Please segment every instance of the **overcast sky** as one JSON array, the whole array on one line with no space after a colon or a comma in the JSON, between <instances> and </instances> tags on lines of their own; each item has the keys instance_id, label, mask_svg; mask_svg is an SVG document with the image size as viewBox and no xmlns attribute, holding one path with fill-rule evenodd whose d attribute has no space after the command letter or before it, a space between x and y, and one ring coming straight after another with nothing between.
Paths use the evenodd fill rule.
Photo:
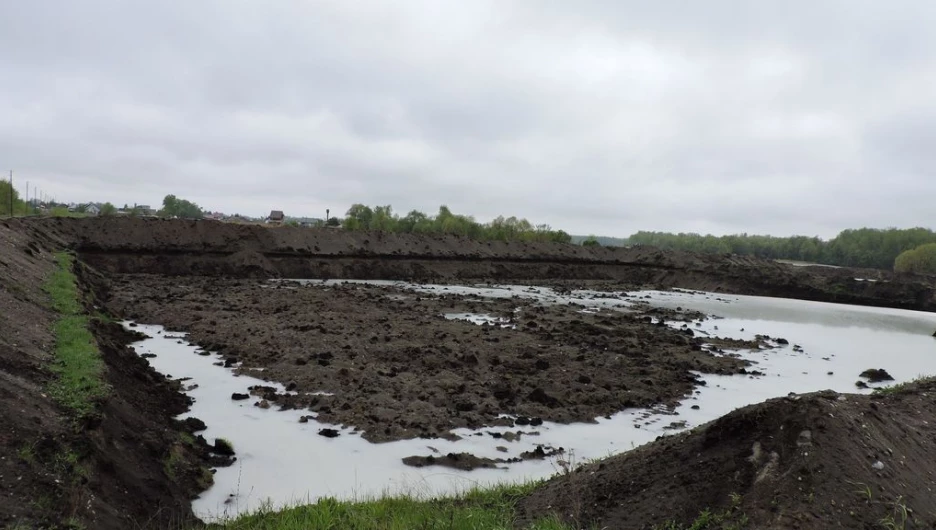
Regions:
<instances>
[{"instance_id":1,"label":"overcast sky","mask_svg":"<svg viewBox=\"0 0 936 530\"><path fill-rule=\"evenodd\" d=\"M575 233L625 236L637 230L832 235L847 227L936 226L936 1L918 1L593 1L543 0L515 1L81 0L0 1L0 168L12 168L22 192L26 181L61 200L158 205L167 193L190 199L208 209L261 216L280 208L290 215L323 216L326 208L342 214L351 203L390 204L401 214L413 208L433 213L441 203L484 222L498 215L514 215Z\"/></svg>"}]
</instances>

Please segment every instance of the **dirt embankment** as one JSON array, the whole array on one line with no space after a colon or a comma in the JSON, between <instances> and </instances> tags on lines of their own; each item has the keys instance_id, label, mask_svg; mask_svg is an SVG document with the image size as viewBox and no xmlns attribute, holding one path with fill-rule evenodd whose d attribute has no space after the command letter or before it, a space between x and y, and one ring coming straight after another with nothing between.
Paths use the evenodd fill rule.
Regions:
<instances>
[{"instance_id":1,"label":"dirt embankment","mask_svg":"<svg viewBox=\"0 0 936 530\"><path fill-rule=\"evenodd\" d=\"M172 278L148 275L114 276L105 307L114 314L190 333L189 340L243 364L239 371L285 384L296 396L260 394L252 400L316 411L318 421L358 427L370 441L445 436L453 428L512 424L499 416L505 413L557 422L589 421L627 408L672 403L691 391L698 382L690 371L725 374L739 373L747 364L735 358L712 355L692 333L649 323L645 315L614 312L584 314L579 307L566 305L543 306L529 299L485 299L453 295L443 290L434 295L363 285L339 285L328 288L287 284L275 288L257 281L200 277ZM502 319L503 324L483 325L444 318L455 313L483 314ZM698 314L670 311L669 319L700 318Z\"/></svg>"},{"instance_id":2,"label":"dirt embankment","mask_svg":"<svg viewBox=\"0 0 936 530\"><path fill-rule=\"evenodd\" d=\"M936 310L936 291L931 277L896 275L890 272L794 266L752 257L698 254L663 250L650 247L602 248L547 243L483 242L456 236L433 236L232 224L221 222L119 218L93 218L89 219L28 219L17 222L30 229L54 232L79 251L85 261L106 273L152 273L174 275L219 275L245 277L392 279L451 281L468 279L517 280L573 280L606 281L665 288L674 287L923 310Z\"/></svg>"},{"instance_id":3,"label":"dirt embankment","mask_svg":"<svg viewBox=\"0 0 936 530\"><path fill-rule=\"evenodd\" d=\"M566 520L603 528L649 529L673 519L687 529L703 510L727 515L730 521L748 520L741 528L811 529L816 528L936 528L936 468L932 456L936 450L936 382L929 381L889 396L840 395L830 392L776 399L738 410L690 432L669 437L633 451L580 468L555 479L522 501L518 507L528 520L553 512Z\"/></svg>"},{"instance_id":4,"label":"dirt embankment","mask_svg":"<svg viewBox=\"0 0 936 530\"><path fill-rule=\"evenodd\" d=\"M105 380L111 392L92 419L80 420L50 397L48 388L53 379L55 339L52 329L57 317L42 286L56 268L52 252L65 247L66 242L43 230L22 230L16 222L0 221L0 419L0 528L76 527L102 529L165 528L191 519L190 499L210 482L199 465L203 452L194 444L181 443L181 432L185 428L171 418L187 409L188 401L126 346L132 338L117 325L93 319L93 332L106 365ZM79 274L91 274L78 267Z\"/></svg>"}]
</instances>

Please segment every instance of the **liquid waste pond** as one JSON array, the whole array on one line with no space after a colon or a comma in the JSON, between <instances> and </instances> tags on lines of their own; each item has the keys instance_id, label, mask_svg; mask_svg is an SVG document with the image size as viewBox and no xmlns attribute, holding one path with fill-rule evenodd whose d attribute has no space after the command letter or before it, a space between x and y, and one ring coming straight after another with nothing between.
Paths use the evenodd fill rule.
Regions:
<instances>
[{"instance_id":1,"label":"liquid waste pond","mask_svg":"<svg viewBox=\"0 0 936 530\"><path fill-rule=\"evenodd\" d=\"M457 492L479 485L547 477L569 466L629 450L664 435L692 428L741 407L775 397L828 389L845 393L867 393L880 384L868 383L858 375L868 368L884 368L898 383L936 373L936 314L794 300L684 291L615 293L588 291L559 292L542 287L421 285L398 282L356 282L389 286L423 295L467 295L503 298L522 297L546 304L577 304L589 312L632 310L636 304L699 311L711 318L665 324L689 330L696 335L750 340L764 335L771 349L726 351L717 354L736 355L752 362L747 375L724 376L700 375L705 384L689 395L673 410L629 409L591 423L530 425L453 431L461 440L417 439L372 444L348 427L318 423L311 411L266 409L256 406L260 398L232 401L232 393L248 393L249 386L262 385L286 392L284 386L261 379L263 370L237 376L232 367L216 366L222 358L188 343L184 335L141 323L132 328L149 336L133 346L156 370L175 379L187 378L183 385L195 404L183 417L194 416L206 423L205 439L224 438L232 442L238 459L232 466L216 470L214 486L193 503L196 514L207 520L253 511L267 503L278 506L310 502L322 497L361 499L382 495L405 494L428 497ZM433 466L418 468L403 465L404 457L468 452L480 458L510 459L538 448L565 450L553 457L467 471ZM444 317L491 325L510 325L507 320L482 314L452 313ZM336 282L303 281L307 288L327 288ZM524 432L519 438L502 436L507 432ZM857 388L859 379L870 388Z\"/></svg>"}]
</instances>

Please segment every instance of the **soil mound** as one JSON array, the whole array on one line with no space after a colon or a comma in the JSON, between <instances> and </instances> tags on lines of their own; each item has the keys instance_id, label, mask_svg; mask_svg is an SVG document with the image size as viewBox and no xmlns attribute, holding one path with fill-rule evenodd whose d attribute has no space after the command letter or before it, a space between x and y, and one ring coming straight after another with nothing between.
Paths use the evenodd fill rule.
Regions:
<instances>
[{"instance_id":1,"label":"soil mound","mask_svg":"<svg viewBox=\"0 0 936 530\"><path fill-rule=\"evenodd\" d=\"M677 528L687 528L705 510L748 528L936 528L936 429L936 381L928 380L885 395L861 396L827 392L776 399L744 408L690 432L661 439L637 450L577 469L555 479L520 502L519 511L526 520L551 512L566 520L600 528L655 528L674 521Z\"/></svg>"}]
</instances>

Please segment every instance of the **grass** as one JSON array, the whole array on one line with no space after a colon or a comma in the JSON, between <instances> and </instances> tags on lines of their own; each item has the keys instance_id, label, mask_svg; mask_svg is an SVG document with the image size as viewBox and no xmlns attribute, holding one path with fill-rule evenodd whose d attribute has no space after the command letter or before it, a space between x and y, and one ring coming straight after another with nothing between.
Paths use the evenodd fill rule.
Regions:
<instances>
[{"instance_id":1,"label":"grass","mask_svg":"<svg viewBox=\"0 0 936 530\"><path fill-rule=\"evenodd\" d=\"M703 510L695 520L687 526L678 523L674 521L670 521L661 525L653 526L654 530L741 530L747 527L749 522L747 516L740 509L742 498L739 494L731 494L731 505L722 512L713 512L709 509Z\"/></svg>"},{"instance_id":2,"label":"grass","mask_svg":"<svg viewBox=\"0 0 936 530\"><path fill-rule=\"evenodd\" d=\"M96 411L97 402L108 394L108 388L103 379L104 364L89 327L89 317L82 312L76 278L72 270L73 257L66 253L55 254L59 266L44 288L51 298L53 308L60 316L54 326L56 340L55 359L52 369L56 376L55 381L50 385L49 392L59 403L71 411L77 418L82 419L92 416Z\"/></svg>"},{"instance_id":3,"label":"grass","mask_svg":"<svg viewBox=\"0 0 936 530\"><path fill-rule=\"evenodd\" d=\"M934 376L925 376L921 375L910 381L873 389L872 395L882 396L885 395L890 395L899 393L912 385L927 382L936 379Z\"/></svg>"},{"instance_id":4,"label":"grass","mask_svg":"<svg viewBox=\"0 0 936 530\"><path fill-rule=\"evenodd\" d=\"M322 499L313 504L276 511L267 506L254 513L208 528L231 530L296 530L312 528L326 530L492 530L515 528L515 503L540 485L540 481L521 485L503 485L485 489L473 489L459 496L430 500L423 500L406 496L389 497L367 501L339 501L332 499ZM566 525L554 518L545 518L529 526L525 530L574 530L571 526Z\"/></svg>"},{"instance_id":5,"label":"grass","mask_svg":"<svg viewBox=\"0 0 936 530\"><path fill-rule=\"evenodd\" d=\"M228 439L222 438L217 438L215 441L215 447L220 450L224 451L227 454L234 454L234 448L232 443Z\"/></svg>"},{"instance_id":6,"label":"grass","mask_svg":"<svg viewBox=\"0 0 936 530\"><path fill-rule=\"evenodd\" d=\"M184 452L181 446L177 444L173 444L170 448L168 456L164 460L164 469L166 476L173 480L177 480L179 470L183 468L185 464L185 457Z\"/></svg>"}]
</instances>

